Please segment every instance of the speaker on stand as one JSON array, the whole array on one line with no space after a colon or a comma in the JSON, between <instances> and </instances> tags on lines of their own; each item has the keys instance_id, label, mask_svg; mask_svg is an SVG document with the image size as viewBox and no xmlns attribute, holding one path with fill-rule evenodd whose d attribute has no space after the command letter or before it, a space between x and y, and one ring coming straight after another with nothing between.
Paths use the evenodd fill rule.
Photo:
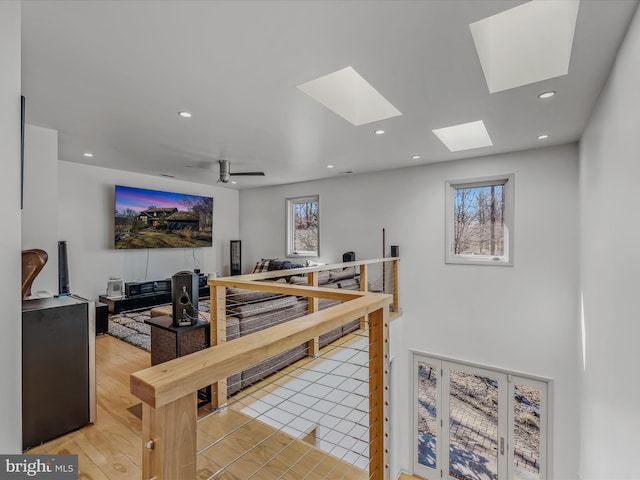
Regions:
<instances>
[{"instance_id":1,"label":"speaker on stand","mask_svg":"<svg viewBox=\"0 0 640 480\"><path fill-rule=\"evenodd\" d=\"M230 240L230 275L241 275L241 240Z\"/></svg>"},{"instance_id":2,"label":"speaker on stand","mask_svg":"<svg viewBox=\"0 0 640 480\"><path fill-rule=\"evenodd\" d=\"M68 266L67 247L66 241L58 241L58 272L59 294L61 296L67 295L70 293L69 276Z\"/></svg>"},{"instance_id":3,"label":"speaker on stand","mask_svg":"<svg viewBox=\"0 0 640 480\"><path fill-rule=\"evenodd\" d=\"M355 254L353 251L349 251L344 253L342 258L342 262L344 263L348 262L352 262L356 260Z\"/></svg>"},{"instance_id":4,"label":"speaker on stand","mask_svg":"<svg viewBox=\"0 0 640 480\"><path fill-rule=\"evenodd\" d=\"M185 326L195 324L198 319L198 275L190 271L183 271L175 274L172 278L171 284L172 290L172 305L173 323L174 327Z\"/></svg>"}]
</instances>

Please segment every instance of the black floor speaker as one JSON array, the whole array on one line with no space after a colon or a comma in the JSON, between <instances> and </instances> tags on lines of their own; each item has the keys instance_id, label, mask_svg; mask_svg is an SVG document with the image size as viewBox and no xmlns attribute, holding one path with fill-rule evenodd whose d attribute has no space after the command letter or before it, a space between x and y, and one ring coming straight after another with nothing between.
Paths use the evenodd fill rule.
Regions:
<instances>
[{"instance_id":1,"label":"black floor speaker","mask_svg":"<svg viewBox=\"0 0 640 480\"><path fill-rule=\"evenodd\" d=\"M108 305L100 302L96 302L95 306L96 314L95 321L96 319L96 335L100 335L106 333L109 328Z\"/></svg>"},{"instance_id":2,"label":"black floor speaker","mask_svg":"<svg viewBox=\"0 0 640 480\"><path fill-rule=\"evenodd\" d=\"M190 271L183 271L175 274L172 278L172 305L173 323L174 327L191 325L196 323L198 318L198 275Z\"/></svg>"},{"instance_id":3,"label":"black floor speaker","mask_svg":"<svg viewBox=\"0 0 640 480\"><path fill-rule=\"evenodd\" d=\"M68 264L67 245L66 241L58 241L58 273L59 295L66 295L70 293L69 274Z\"/></svg>"},{"instance_id":4,"label":"black floor speaker","mask_svg":"<svg viewBox=\"0 0 640 480\"><path fill-rule=\"evenodd\" d=\"M230 240L230 275L241 275L241 240Z\"/></svg>"}]
</instances>

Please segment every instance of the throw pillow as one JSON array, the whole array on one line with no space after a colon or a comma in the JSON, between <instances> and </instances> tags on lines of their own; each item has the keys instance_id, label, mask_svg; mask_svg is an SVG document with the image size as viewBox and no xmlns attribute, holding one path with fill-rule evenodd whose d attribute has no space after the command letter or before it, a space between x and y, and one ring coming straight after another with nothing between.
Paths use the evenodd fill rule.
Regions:
<instances>
[{"instance_id":1,"label":"throw pillow","mask_svg":"<svg viewBox=\"0 0 640 480\"><path fill-rule=\"evenodd\" d=\"M252 272L253 273L258 273L267 272L269 268L269 265L272 260L273 259L263 259L259 261L258 261Z\"/></svg>"}]
</instances>

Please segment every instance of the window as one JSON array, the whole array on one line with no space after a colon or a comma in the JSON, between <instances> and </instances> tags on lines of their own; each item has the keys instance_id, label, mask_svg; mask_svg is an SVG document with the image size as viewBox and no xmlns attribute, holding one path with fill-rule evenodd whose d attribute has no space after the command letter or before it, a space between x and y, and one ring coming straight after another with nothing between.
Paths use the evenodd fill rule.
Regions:
<instances>
[{"instance_id":1,"label":"window","mask_svg":"<svg viewBox=\"0 0 640 480\"><path fill-rule=\"evenodd\" d=\"M514 179L513 175L459 181L446 181L446 263L498 265L513 265L513 215Z\"/></svg>"},{"instance_id":2,"label":"window","mask_svg":"<svg viewBox=\"0 0 640 480\"><path fill-rule=\"evenodd\" d=\"M300 197L287 199L287 257L317 257L319 254L319 195L314 196Z\"/></svg>"}]
</instances>

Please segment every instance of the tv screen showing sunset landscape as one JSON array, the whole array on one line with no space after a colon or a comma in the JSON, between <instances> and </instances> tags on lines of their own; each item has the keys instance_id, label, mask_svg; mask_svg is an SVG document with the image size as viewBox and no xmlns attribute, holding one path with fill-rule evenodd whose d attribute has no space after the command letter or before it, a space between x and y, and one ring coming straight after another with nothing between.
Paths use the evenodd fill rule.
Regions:
<instances>
[{"instance_id":1,"label":"tv screen showing sunset landscape","mask_svg":"<svg viewBox=\"0 0 640 480\"><path fill-rule=\"evenodd\" d=\"M213 198L202 196L152 190L115 185L115 249L179 248L212 247L213 216Z\"/></svg>"}]
</instances>

